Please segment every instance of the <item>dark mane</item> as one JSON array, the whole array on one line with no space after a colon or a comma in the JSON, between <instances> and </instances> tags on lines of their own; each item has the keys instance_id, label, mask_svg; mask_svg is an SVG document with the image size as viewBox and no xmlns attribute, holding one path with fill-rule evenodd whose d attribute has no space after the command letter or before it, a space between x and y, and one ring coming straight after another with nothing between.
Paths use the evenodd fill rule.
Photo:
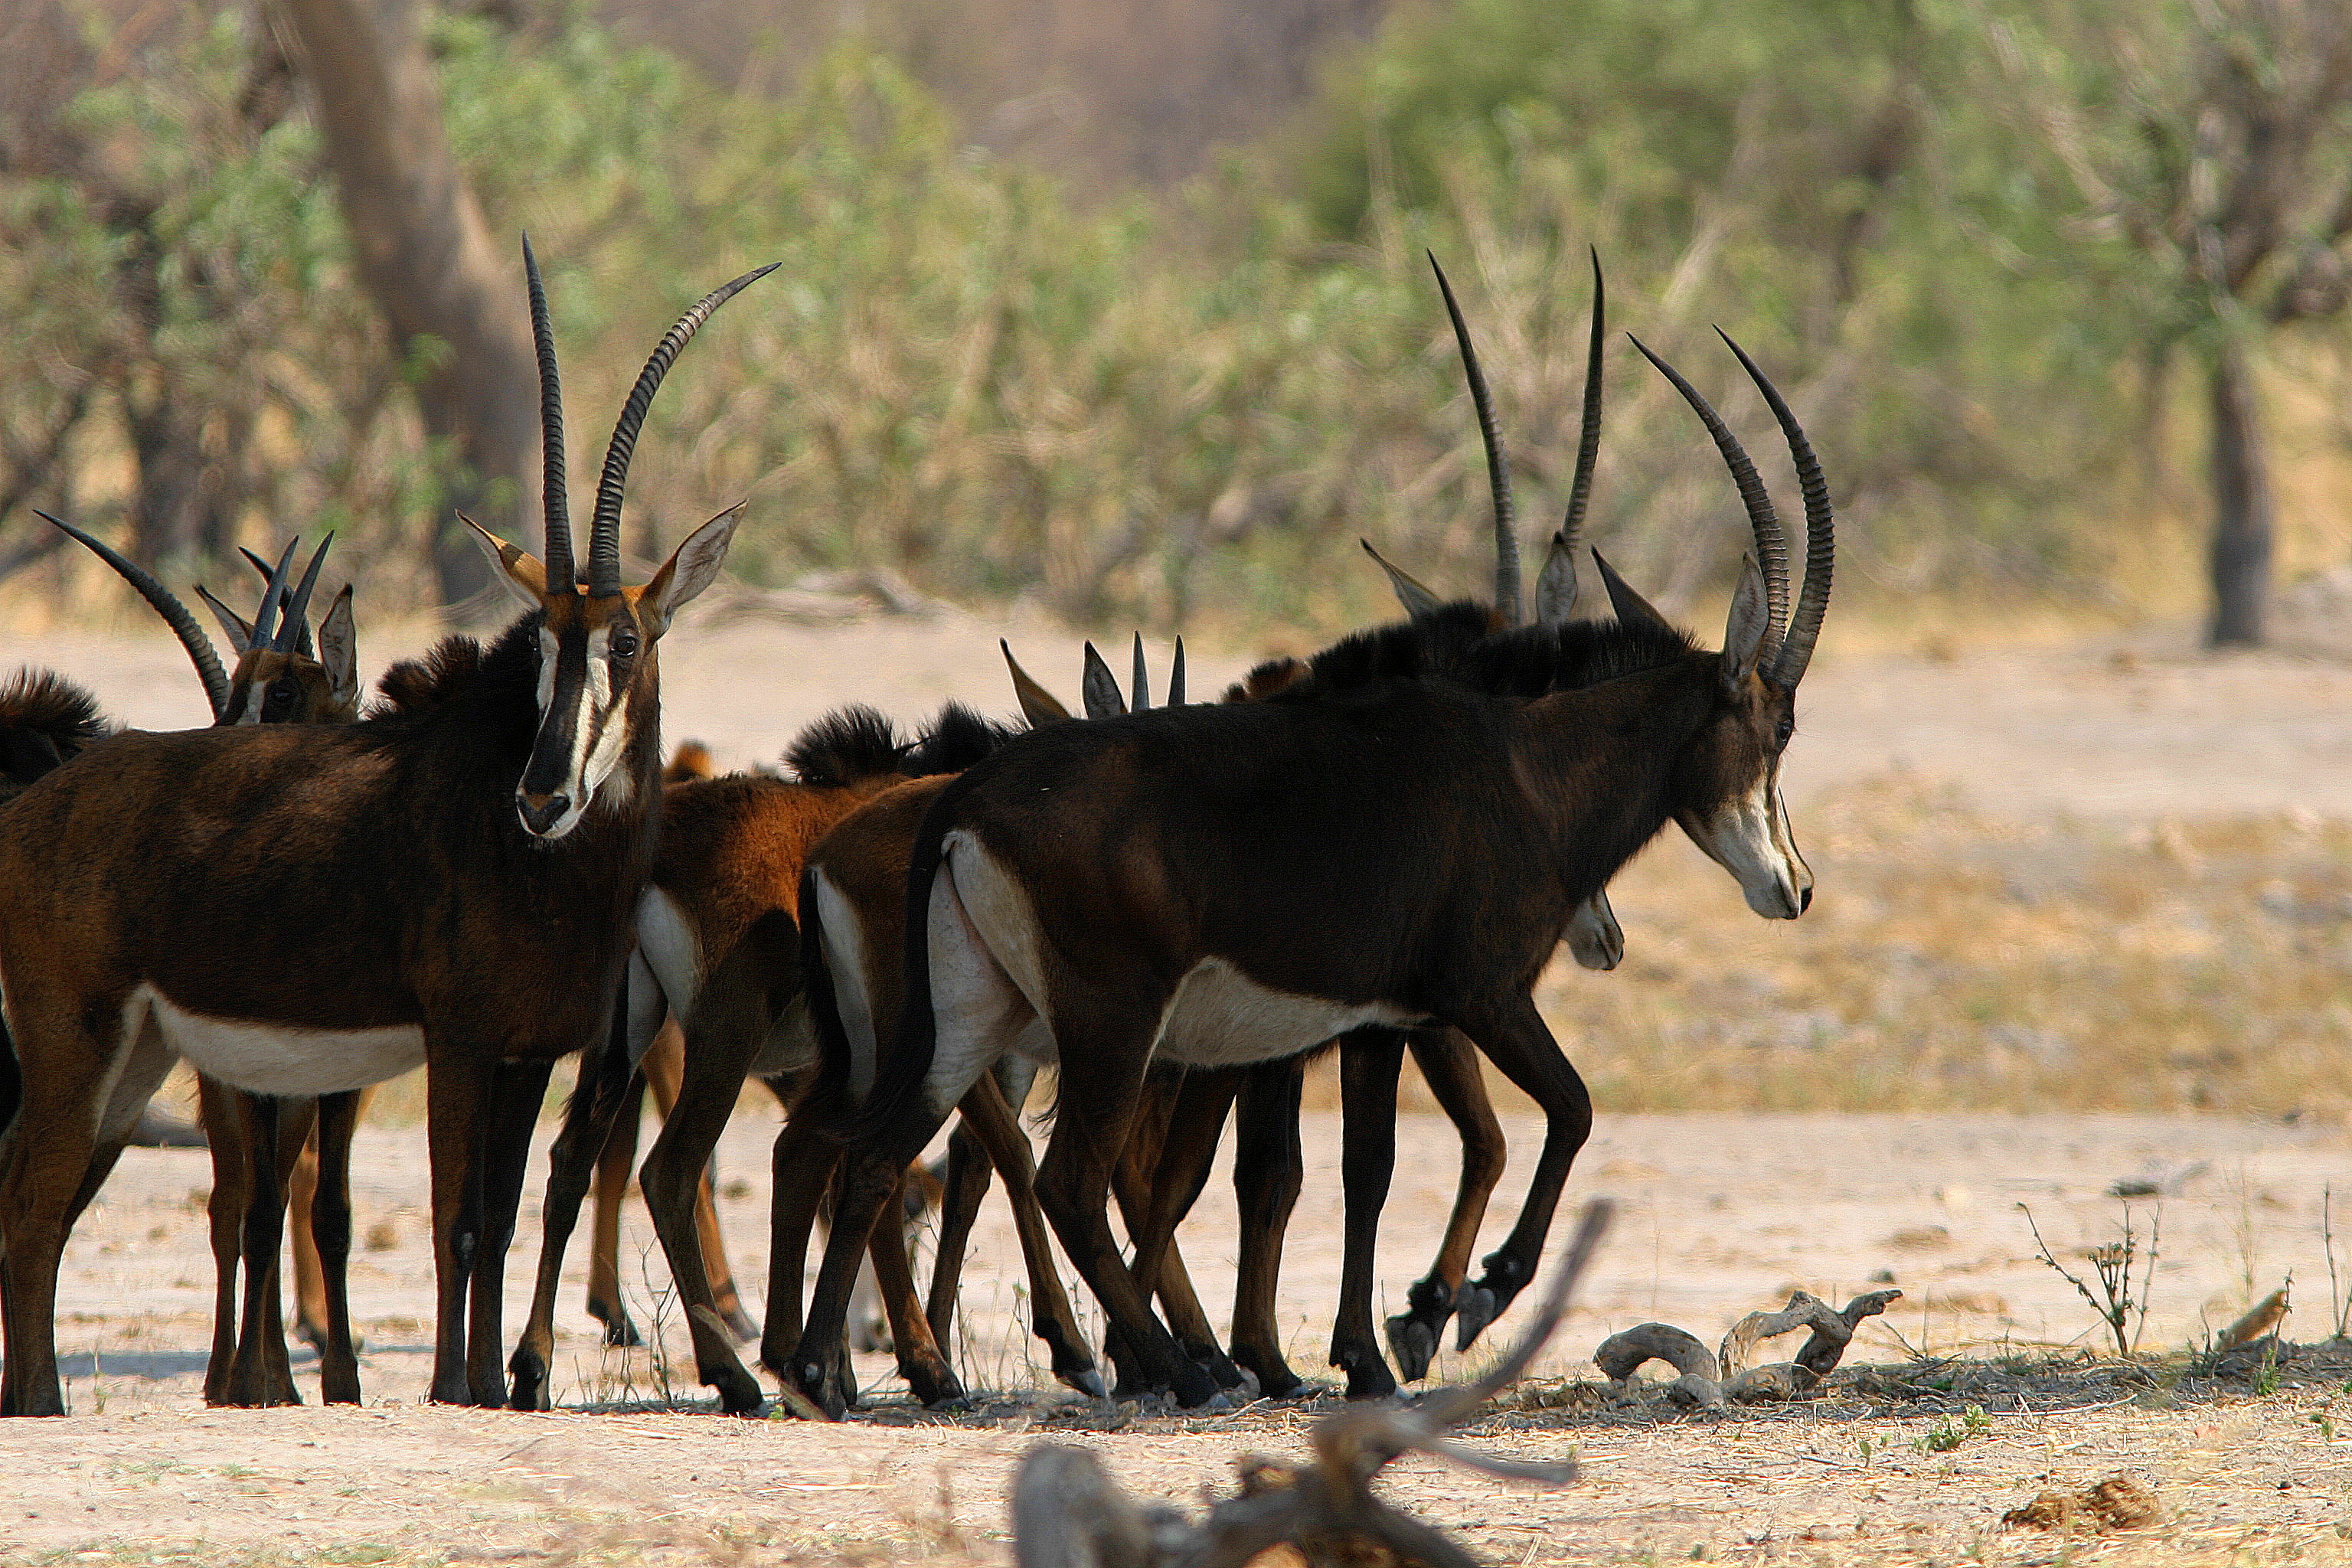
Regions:
<instances>
[{"instance_id":1,"label":"dark mane","mask_svg":"<svg viewBox=\"0 0 2352 1568\"><path fill-rule=\"evenodd\" d=\"M1390 680L1435 680L1497 696L1530 699L1553 691L1576 689L1665 666L1698 650L1689 635L1647 621L1571 622L1560 626L1532 626L1493 630L1488 608L1474 601L1458 601L1415 618L1355 633L1313 657L1306 676L1276 694L1275 700L1312 700Z\"/></svg>"},{"instance_id":2,"label":"dark mane","mask_svg":"<svg viewBox=\"0 0 2352 1568\"><path fill-rule=\"evenodd\" d=\"M4 799L74 757L86 746L108 735L110 729L92 694L53 670L25 667L0 685L0 799Z\"/></svg>"},{"instance_id":3,"label":"dark mane","mask_svg":"<svg viewBox=\"0 0 2352 1568\"><path fill-rule=\"evenodd\" d=\"M902 770L914 777L961 772L1026 731L1023 727L989 721L961 702L947 702L905 757Z\"/></svg>"},{"instance_id":4,"label":"dark mane","mask_svg":"<svg viewBox=\"0 0 2352 1568\"><path fill-rule=\"evenodd\" d=\"M826 714L800 731L785 752L784 761L801 784L840 788L873 777L905 773L904 759L908 748L887 716L867 705L853 704Z\"/></svg>"}]
</instances>

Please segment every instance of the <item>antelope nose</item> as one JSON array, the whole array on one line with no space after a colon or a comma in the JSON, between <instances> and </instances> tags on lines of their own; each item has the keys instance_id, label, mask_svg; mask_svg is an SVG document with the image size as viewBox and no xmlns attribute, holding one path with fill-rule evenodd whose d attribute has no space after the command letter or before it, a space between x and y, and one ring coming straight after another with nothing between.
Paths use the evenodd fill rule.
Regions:
<instances>
[{"instance_id":1,"label":"antelope nose","mask_svg":"<svg viewBox=\"0 0 2352 1568\"><path fill-rule=\"evenodd\" d=\"M517 795L519 812L524 826L534 835L545 836L567 812L570 803L568 795L536 795L524 793Z\"/></svg>"},{"instance_id":2,"label":"antelope nose","mask_svg":"<svg viewBox=\"0 0 2352 1568\"><path fill-rule=\"evenodd\" d=\"M1810 882L1801 889L1798 900L1800 915L1809 910L1813 894L1813 888Z\"/></svg>"}]
</instances>

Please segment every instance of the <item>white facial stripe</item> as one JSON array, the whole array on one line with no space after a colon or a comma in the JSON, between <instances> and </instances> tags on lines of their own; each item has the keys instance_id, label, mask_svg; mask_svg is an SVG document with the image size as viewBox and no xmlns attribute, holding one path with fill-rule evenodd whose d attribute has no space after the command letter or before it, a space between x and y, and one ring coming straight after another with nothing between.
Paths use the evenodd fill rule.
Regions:
<instances>
[{"instance_id":1,"label":"white facial stripe","mask_svg":"<svg viewBox=\"0 0 2352 1568\"><path fill-rule=\"evenodd\" d=\"M571 832L608 782L614 787L608 804L625 807L634 798L635 780L616 770L630 746L630 728L624 705L615 701L608 657L611 626L600 626L588 632L581 709L572 728L574 753L568 761L563 794L571 805L544 837L552 840ZM542 629L541 701L542 715L552 700L555 680L555 637Z\"/></svg>"},{"instance_id":2,"label":"white facial stripe","mask_svg":"<svg viewBox=\"0 0 2352 1568\"><path fill-rule=\"evenodd\" d=\"M559 653L559 643L554 634L542 626L539 634L541 655L537 695L538 710L544 716L552 701Z\"/></svg>"},{"instance_id":3,"label":"white facial stripe","mask_svg":"<svg viewBox=\"0 0 2352 1568\"><path fill-rule=\"evenodd\" d=\"M1776 768L1766 772L1747 792L1722 805L1710 818L1685 820L1685 829L1701 848L1735 876L1751 910L1766 918L1792 919L1801 912L1811 880L1787 832L1785 809L1780 801Z\"/></svg>"},{"instance_id":4,"label":"white facial stripe","mask_svg":"<svg viewBox=\"0 0 2352 1568\"><path fill-rule=\"evenodd\" d=\"M1622 961L1624 944L1622 932L1612 912L1604 890L1578 907L1563 938L1580 966L1595 971L1611 971Z\"/></svg>"}]
</instances>

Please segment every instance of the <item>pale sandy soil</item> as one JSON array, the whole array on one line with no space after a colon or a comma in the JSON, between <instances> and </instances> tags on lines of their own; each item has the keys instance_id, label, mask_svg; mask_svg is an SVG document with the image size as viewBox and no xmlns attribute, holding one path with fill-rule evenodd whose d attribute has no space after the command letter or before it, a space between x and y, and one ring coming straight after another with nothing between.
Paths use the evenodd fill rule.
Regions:
<instances>
[{"instance_id":1,"label":"pale sandy soil","mask_svg":"<svg viewBox=\"0 0 2352 1568\"><path fill-rule=\"evenodd\" d=\"M369 1408L208 1414L198 1398L210 1289L201 1205L209 1173L202 1153L134 1152L73 1240L58 1318L75 1415L0 1426L0 1563L191 1557L201 1562L745 1561L1003 1557L1003 1476L1038 1427L1102 1426L1107 1416L1046 1394L1017 1327L1013 1245L992 1204L965 1295L967 1378L1003 1395L961 1426L908 1426L880 1357L860 1363L882 1403L875 1419L840 1430L627 1407L658 1391L661 1359L601 1352L582 1307L579 1254L562 1300L557 1396L598 1409L530 1417L423 1407L431 1283L419 1131L368 1128L356 1163L360 1231L386 1227L353 1267ZM1887 1271L1908 1294L1854 1359L1901 1365L1906 1351L1994 1356L2029 1345L2086 1343L2093 1319L2070 1286L2034 1259L2020 1202L2063 1254L2113 1238L2124 1208L2105 1190L2130 1176L2166 1185L2147 1343L2177 1347L2294 1273L2294 1339L2323 1340L2329 1325L2322 1192L2352 1180L2340 1130L2209 1117L1624 1116L1604 1113L1570 1192L1617 1195L1625 1212L1587 1295L1539 1370L1573 1376L1604 1333L1657 1317L1707 1338L1795 1286L1843 1295ZM1914 1447L1962 1416L1963 1397L1879 1399L1852 1389L1802 1413L1663 1420L1651 1409L1532 1408L1496 1417L1482 1442L1534 1458L1580 1448L1586 1478L1557 1494L1517 1490L1419 1461L1398 1468L1391 1493L1454 1524L1489 1562L1738 1557L1764 1562L2352 1559L2352 1366L2315 1353L2259 1398L2251 1384L2050 1382L1978 1400L1990 1425L1948 1453ZM1825 657L1811 679L1788 773L1801 837L1808 799L1898 769L1956 785L1990 817L2073 815L2128 823L2262 811L2352 816L2352 666L2274 655L2208 663L2156 637L2119 645L1963 655L1953 661ZM773 757L797 724L846 696L916 719L948 693L1008 710L992 621L954 615L834 628L688 627L666 651L669 735L705 738L729 764ZM1147 1416L1118 1433L1079 1432L1132 1487L1189 1502L1245 1448L1297 1452L1302 1415L1259 1408L1202 1423ZM194 683L170 643L61 635L0 641L0 668L37 658L87 679L115 716L151 726L196 721ZM1337 1118L1314 1115L1309 1174L1288 1250L1281 1311L1299 1370L1317 1373L1338 1270ZM1393 1310L1432 1247L1454 1179L1451 1132L1435 1118L1408 1117L1382 1248L1381 1310ZM2045 1486L2080 1487L2122 1467L2149 1478L2171 1516L2162 1528L2089 1542L1999 1528L1999 1516ZM746 1110L719 1152L737 1268L756 1298L763 1271L766 1112ZM1206 1300L1230 1292L1233 1205L1222 1176L1182 1238ZM1024 622L1013 634L1029 668L1074 699L1076 637ZM624 1251L641 1323L657 1315L664 1269L635 1210ZM535 1196L509 1272L511 1334L536 1239ZM1197 695L1248 661L1192 650ZM1522 1153L1486 1234L1499 1237L1528 1162ZM423 640L389 634L365 646L371 666ZM2336 1264L2352 1269L2352 1224L2341 1224ZM1531 1152L1536 1128L1514 1121L1513 1149Z\"/></svg>"}]
</instances>

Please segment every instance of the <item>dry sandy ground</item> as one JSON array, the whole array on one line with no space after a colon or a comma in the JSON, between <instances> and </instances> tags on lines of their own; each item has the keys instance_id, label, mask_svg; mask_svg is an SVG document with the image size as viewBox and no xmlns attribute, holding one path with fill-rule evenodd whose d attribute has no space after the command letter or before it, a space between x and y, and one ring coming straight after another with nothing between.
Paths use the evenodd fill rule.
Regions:
<instances>
[{"instance_id":1,"label":"dry sandy ground","mask_svg":"<svg viewBox=\"0 0 2352 1568\"><path fill-rule=\"evenodd\" d=\"M687 1362L598 1351L574 1267L563 1300L558 1397L598 1409L532 1417L423 1407L431 1280L418 1131L372 1127L360 1150L359 1224L383 1244L354 1264L369 1408L208 1414L198 1401L210 1277L202 1228L203 1155L135 1152L74 1238L58 1321L76 1414L68 1421L0 1426L0 1562L633 1560L722 1562L1003 1555L1003 1475L1039 1427L1099 1427L1127 1419L1045 1394L1018 1330L1011 1239L993 1205L967 1291L966 1376L1005 1395L957 1426L911 1426L877 1358L860 1364L884 1403L869 1423L832 1430L642 1408ZM1920 1363L1899 1396L1851 1384L1818 1407L1708 1421L1549 1395L1487 1424L1486 1446L1534 1458L1580 1449L1586 1479L1557 1494L1518 1490L1417 1461L1399 1468L1391 1493L1455 1525L1489 1562L1727 1556L1761 1560L2352 1559L2352 1366L2314 1352L2264 1395L2245 1379L2052 1377L1987 1394ZM1908 1295L1854 1359L1903 1367L1908 1348L1934 1356L2088 1342L2089 1310L2033 1256L2020 1202L2066 1257L2116 1236L2118 1179L2148 1177L2166 1188L2147 1343L2178 1346L2294 1273L2293 1337L2317 1342L2330 1326L2322 1193L2352 1174L2340 1130L2209 1118L1603 1117L1574 1189L1618 1195L1625 1213L1588 1293L1540 1370L1571 1376L1604 1333L1656 1317L1707 1338L1797 1285L1840 1296L1890 1272ZM2352 667L2274 655L2205 663L2153 637L2135 644L1974 654L1942 662L1825 655L1811 679L1789 774L1801 837L1810 795L1900 768L1957 784L1989 814L2134 820L2275 810L2352 817ZM667 651L668 732L705 738L732 764L773 757L794 726L846 695L913 719L948 693L1006 710L994 623L954 614L823 631L747 625L688 629ZM1297 1452L1305 1414L1257 1407L1205 1422L1144 1415L1117 1433L1078 1432L1136 1489L1190 1501L1245 1448ZM146 725L195 722L194 683L170 643L57 636L0 643L0 668L35 657L87 678L116 716ZM1314 1371L1337 1279L1337 1125L1318 1115L1281 1300L1296 1365ZM1381 1310L1392 1310L1429 1252L1452 1186L1451 1133L1435 1119L1408 1118L1382 1254ZM2126 1467L2154 1482L2169 1522L2093 1542L1999 1528L2000 1515L2046 1485L2074 1489ZM747 1284L762 1275L765 1113L746 1112L721 1148L726 1221ZM1233 1208L1221 1178L1183 1238L1206 1299L1229 1291ZM1075 697L1076 637L1017 622L1013 639L1032 669ZM663 1270L636 1213L624 1250L641 1322L658 1313ZM1193 651L1196 695L1247 662ZM509 1268L511 1331L536 1226ZM393 634L369 642L371 663L420 644ZM2335 1261L2352 1270L2352 1223Z\"/></svg>"}]
</instances>

